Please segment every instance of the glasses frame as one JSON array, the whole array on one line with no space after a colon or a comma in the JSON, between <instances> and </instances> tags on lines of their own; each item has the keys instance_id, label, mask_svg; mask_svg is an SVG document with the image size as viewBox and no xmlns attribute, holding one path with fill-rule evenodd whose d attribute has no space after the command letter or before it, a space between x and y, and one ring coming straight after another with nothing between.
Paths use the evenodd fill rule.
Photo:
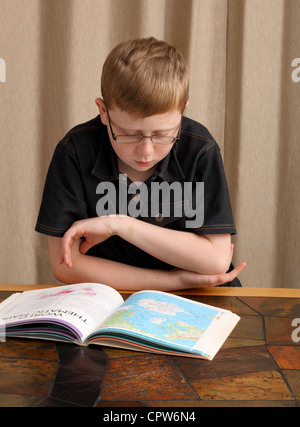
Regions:
<instances>
[{"instance_id":1,"label":"glasses frame","mask_svg":"<svg viewBox=\"0 0 300 427\"><path fill-rule=\"evenodd\" d=\"M143 135L139 134L133 135L126 135L122 134L118 135L115 134L112 129L112 125L108 109L106 109L107 113L108 121L113 140L119 144L137 144L141 142L144 138L150 138L153 144L164 145L169 145L173 144L178 140L180 139L181 128L182 122L182 117L179 126L177 127L179 128L176 136L175 137L156 135L155 134L150 136ZM138 138L139 136L139 140L135 141L123 142L118 141L117 137L129 137ZM166 138L166 142L157 142L152 139L156 137L162 138Z\"/></svg>"}]
</instances>

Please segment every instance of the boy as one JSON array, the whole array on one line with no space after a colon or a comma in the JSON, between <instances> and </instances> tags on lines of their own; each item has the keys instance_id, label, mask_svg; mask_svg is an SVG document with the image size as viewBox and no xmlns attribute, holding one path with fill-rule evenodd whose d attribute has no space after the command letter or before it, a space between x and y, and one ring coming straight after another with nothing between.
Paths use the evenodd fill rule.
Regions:
<instances>
[{"instance_id":1,"label":"boy","mask_svg":"<svg viewBox=\"0 0 300 427\"><path fill-rule=\"evenodd\" d=\"M88 282L100 282L121 290L159 289L165 291L211 285L241 286L236 278L244 267L244 262L233 270L231 236L235 231L225 177L219 149L209 132L201 125L182 115L188 103L189 80L187 66L181 54L173 47L164 42L150 38L130 40L116 46L105 61L101 79L102 98L95 99L100 115L89 122L73 128L57 146L48 173L36 230L48 235L50 258L54 274L59 281L67 283Z\"/></svg>"}]
</instances>

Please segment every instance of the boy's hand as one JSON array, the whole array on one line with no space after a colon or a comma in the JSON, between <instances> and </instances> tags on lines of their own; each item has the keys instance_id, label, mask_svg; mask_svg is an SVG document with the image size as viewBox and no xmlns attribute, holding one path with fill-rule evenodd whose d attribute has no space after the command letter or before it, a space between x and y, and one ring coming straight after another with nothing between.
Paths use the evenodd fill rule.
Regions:
<instances>
[{"instance_id":1,"label":"boy's hand","mask_svg":"<svg viewBox=\"0 0 300 427\"><path fill-rule=\"evenodd\" d=\"M185 270L178 269L174 269L172 272L176 275L179 280L179 286L186 289L191 288L211 286L216 286L233 281L243 270L247 266L244 261L231 271L227 273L215 275L206 275L193 272ZM231 260L232 260L234 248L234 244L232 242L231 247Z\"/></svg>"},{"instance_id":2,"label":"boy's hand","mask_svg":"<svg viewBox=\"0 0 300 427\"><path fill-rule=\"evenodd\" d=\"M92 247L104 241L110 237L115 234L112 226L112 222L109 216L103 217L97 217L78 221L73 224L67 231L64 235L62 239L62 251L60 264L66 264L70 268L72 267L73 263L72 264L71 248L74 242L84 237L85 239L80 246L80 253L85 254Z\"/></svg>"},{"instance_id":3,"label":"boy's hand","mask_svg":"<svg viewBox=\"0 0 300 427\"><path fill-rule=\"evenodd\" d=\"M217 286L225 283L230 282L235 278L242 272L246 265L246 263L241 263L234 269L228 273L225 273L221 275L205 275L185 270L178 269L174 269L173 272L179 280L180 284L178 289L185 289L201 287L213 286Z\"/></svg>"}]
</instances>

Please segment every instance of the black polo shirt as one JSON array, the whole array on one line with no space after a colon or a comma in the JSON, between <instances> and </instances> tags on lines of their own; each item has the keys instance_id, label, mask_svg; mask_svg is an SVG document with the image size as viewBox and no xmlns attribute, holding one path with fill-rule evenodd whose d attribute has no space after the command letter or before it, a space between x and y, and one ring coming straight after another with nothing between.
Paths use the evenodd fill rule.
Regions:
<instances>
[{"instance_id":1,"label":"black polo shirt","mask_svg":"<svg viewBox=\"0 0 300 427\"><path fill-rule=\"evenodd\" d=\"M99 215L99 206L110 208L106 213L124 213L124 196L122 200L122 209L119 203L119 193L126 194L128 206L127 214L130 214L129 203L137 203L136 217L142 221L149 222L157 226L201 234L222 233L236 234L224 170L219 147L206 128L193 120L183 117L180 138L173 146L170 152L157 166L154 175L145 182L148 193L148 213L145 205L142 210L139 190L135 191L134 183L119 174L116 156L111 146L106 128L98 116L88 122L74 127L57 145L48 171L41 205L35 231L51 236L62 237L66 231L75 221ZM117 236L113 236L90 250L87 254L139 267L157 269L169 269L173 267L157 259ZM183 190L185 182L192 187L190 209L196 208L198 191L197 183L204 182L204 202L203 211L204 217L201 222L192 217L184 199L182 209L178 209L178 200L175 200L174 192L170 191L165 201L163 195L155 206L156 212L151 209L151 192L154 186L166 181L172 189L172 183L180 183ZM102 189L112 182L116 191L112 198ZM101 203L102 197L112 202ZM169 210L163 205L167 203L171 206Z\"/></svg>"}]
</instances>

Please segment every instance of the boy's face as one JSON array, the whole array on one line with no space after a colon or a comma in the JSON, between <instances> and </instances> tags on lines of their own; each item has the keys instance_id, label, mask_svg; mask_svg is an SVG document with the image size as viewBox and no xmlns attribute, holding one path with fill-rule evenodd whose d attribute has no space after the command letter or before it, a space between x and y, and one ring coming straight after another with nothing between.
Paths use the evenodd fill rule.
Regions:
<instances>
[{"instance_id":1,"label":"boy's face","mask_svg":"<svg viewBox=\"0 0 300 427\"><path fill-rule=\"evenodd\" d=\"M98 106L102 123L107 126L110 141L118 159L118 165L120 173L126 173L131 180L138 181L143 181L153 174L156 166L164 157L166 157L172 148L173 144L164 145L160 144L154 144L150 138L145 138L136 143L121 143L114 140L111 131L116 135L142 135L147 136L156 135L176 137L180 127L182 114L177 110L168 112L163 114L155 115L144 118L139 118L117 108L110 110L108 115L103 100L97 98L96 103ZM111 124L111 130L109 123L109 117Z\"/></svg>"}]
</instances>

